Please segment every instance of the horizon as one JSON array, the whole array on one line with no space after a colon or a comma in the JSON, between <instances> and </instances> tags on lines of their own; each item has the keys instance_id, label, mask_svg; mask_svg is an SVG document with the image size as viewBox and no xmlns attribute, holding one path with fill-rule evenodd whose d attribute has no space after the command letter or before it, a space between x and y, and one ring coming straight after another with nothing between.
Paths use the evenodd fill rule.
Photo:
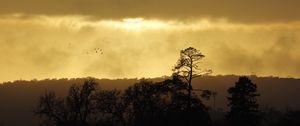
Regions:
<instances>
[{"instance_id":1,"label":"horizon","mask_svg":"<svg viewBox=\"0 0 300 126\"><path fill-rule=\"evenodd\" d=\"M35 79L37 78L29 79L19 79L7 81L0 82L0 84L11 83L17 82L20 81L27 81L29 82L34 80L35 81L53 80L58 80L65 79L69 80L76 79L87 79L92 78L90 79L107 80L130 80L134 79L138 80L147 79L145 80L158 79L169 78L172 76L162 75L164 76L152 77L142 77L122 78L104 78L91 76L81 77L77 77L63 78L65 77L59 78L47 78ZM249 75L244 75L230 74L226 74L222 75L222 74L215 75L211 74L212 75L206 75L199 78L208 77L215 77L224 76L222 77L229 76L243 77L247 77L266 78L272 78L287 79L291 79L300 80L300 78L287 76L286 77L274 76L271 75L267 76L262 76L247 74Z\"/></svg>"}]
</instances>

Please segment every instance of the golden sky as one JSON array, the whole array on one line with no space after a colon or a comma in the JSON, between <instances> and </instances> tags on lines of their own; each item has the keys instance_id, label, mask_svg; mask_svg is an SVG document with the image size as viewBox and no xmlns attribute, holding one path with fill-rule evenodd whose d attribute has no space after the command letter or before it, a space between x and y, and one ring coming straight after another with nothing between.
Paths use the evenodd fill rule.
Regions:
<instances>
[{"instance_id":1,"label":"golden sky","mask_svg":"<svg viewBox=\"0 0 300 126\"><path fill-rule=\"evenodd\" d=\"M178 58L180 50L190 46L197 48L206 56L203 62L203 68L211 68L215 74L254 74L265 76L271 75L284 77L288 76L300 77L300 43L299 39L300 31L300 0L253 0L249 1L235 0L105 0L0 0L0 81L7 81L19 79L77 77L92 76L102 78L156 77L171 74L171 70ZM103 54L92 53L95 48L103 49Z\"/></svg>"}]
</instances>

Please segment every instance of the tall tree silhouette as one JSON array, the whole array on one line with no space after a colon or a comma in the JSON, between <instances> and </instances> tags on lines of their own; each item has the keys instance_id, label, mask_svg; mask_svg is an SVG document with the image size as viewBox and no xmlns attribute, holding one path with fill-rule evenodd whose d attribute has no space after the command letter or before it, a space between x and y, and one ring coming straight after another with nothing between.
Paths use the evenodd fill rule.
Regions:
<instances>
[{"instance_id":1,"label":"tall tree silhouette","mask_svg":"<svg viewBox=\"0 0 300 126\"><path fill-rule=\"evenodd\" d=\"M189 126L195 126L199 125L204 126L210 126L211 124L211 119L208 113L208 110L197 95L193 93L190 97L189 95L185 93L186 87L188 86L185 81L184 83L178 76L173 76L171 80L166 80L162 82L162 84L168 87L168 92L170 99L170 103L167 105L166 110L166 120L168 121L168 125L173 126L180 126L184 125ZM191 104L188 107L187 104Z\"/></svg>"},{"instance_id":2,"label":"tall tree silhouette","mask_svg":"<svg viewBox=\"0 0 300 126\"><path fill-rule=\"evenodd\" d=\"M174 74L178 75L186 81L188 85L187 89L189 98L191 99L191 94L193 89L192 86L192 79L199 77L203 75L208 74L212 72L211 70L204 70L199 67L199 65L201 61L205 56L198 50L192 47L190 47L180 51L180 57L175 66L173 70L174 72ZM190 99L188 105L190 108L191 104L191 100Z\"/></svg>"},{"instance_id":3,"label":"tall tree silhouette","mask_svg":"<svg viewBox=\"0 0 300 126\"><path fill-rule=\"evenodd\" d=\"M257 92L257 88L256 84L252 83L251 80L246 77L240 77L238 81L238 82L235 83L235 86L228 89L228 93L230 94L230 97L228 97L229 102L228 106L230 107L230 111L228 112L227 117L232 125L235 126L255 126L259 125L259 112L258 107L259 109L259 105L257 102L257 98L259 95Z\"/></svg>"}]
</instances>

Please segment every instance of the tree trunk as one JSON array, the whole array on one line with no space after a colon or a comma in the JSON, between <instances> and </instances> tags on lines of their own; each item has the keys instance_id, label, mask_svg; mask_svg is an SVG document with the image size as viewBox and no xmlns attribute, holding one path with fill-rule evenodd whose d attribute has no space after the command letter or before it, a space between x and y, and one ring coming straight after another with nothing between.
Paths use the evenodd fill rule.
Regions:
<instances>
[{"instance_id":1,"label":"tree trunk","mask_svg":"<svg viewBox=\"0 0 300 126\"><path fill-rule=\"evenodd\" d=\"M190 71L189 79L188 82L189 80L188 85L188 98L189 96L188 103L188 111L191 111L191 98L192 84L193 69L193 64L192 66L193 62L191 58Z\"/></svg>"}]
</instances>

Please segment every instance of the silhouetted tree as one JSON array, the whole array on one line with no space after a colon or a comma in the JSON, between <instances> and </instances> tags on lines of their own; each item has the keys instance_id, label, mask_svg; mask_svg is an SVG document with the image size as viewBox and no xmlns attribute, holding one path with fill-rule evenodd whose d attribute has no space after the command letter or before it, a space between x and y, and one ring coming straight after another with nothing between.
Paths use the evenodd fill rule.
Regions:
<instances>
[{"instance_id":1,"label":"silhouetted tree","mask_svg":"<svg viewBox=\"0 0 300 126\"><path fill-rule=\"evenodd\" d=\"M143 80L138 83L131 86L126 90L124 96L126 101L129 106L128 111L129 120L128 120L130 124L134 126L138 126L142 125L144 126L159 125L160 120L159 116L161 116L165 105L162 100L163 100L161 96L162 94L161 86L148 81Z\"/></svg>"},{"instance_id":2,"label":"silhouetted tree","mask_svg":"<svg viewBox=\"0 0 300 126\"><path fill-rule=\"evenodd\" d=\"M173 70L175 75L176 74L178 75L186 81L188 85L187 89L189 98L191 98L192 90L192 79L199 77L206 74L211 73L211 70L202 70L199 66L199 65L201 61L205 56L198 50L192 47L190 47L180 51L180 57L178 61ZM192 105L191 104L189 100L188 106Z\"/></svg>"},{"instance_id":3,"label":"silhouetted tree","mask_svg":"<svg viewBox=\"0 0 300 126\"><path fill-rule=\"evenodd\" d=\"M172 80L168 80L162 81L163 85L168 85L168 92L170 100L168 101L171 101L167 104L166 113L165 111L166 116L165 120L169 123L166 124L174 126L188 125L192 126L197 125L207 126L211 125L211 120L207 109L199 98L196 94L192 93L191 96L185 92L187 84L176 76L173 76Z\"/></svg>"},{"instance_id":4,"label":"silhouetted tree","mask_svg":"<svg viewBox=\"0 0 300 126\"><path fill-rule=\"evenodd\" d=\"M229 102L228 106L230 107L230 111L228 113L227 117L232 125L235 126L255 126L259 125L259 112L258 108L259 106L257 102L257 98L259 95L257 92L257 88L256 84L252 83L251 80L246 77L240 77L238 81L238 82L235 83L235 86L228 89L228 93L230 94L230 97L228 97Z\"/></svg>"},{"instance_id":5,"label":"silhouetted tree","mask_svg":"<svg viewBox=\"0 0 300 126\"><path fill-rule=\"evenodd\" d=\"M90 126L94 125L121 126L119 125L128 126L170 126L193 125L199 125L208 126L212 123L208 114L207 109L202 103L200 99L194 93L190 98L186 91L187 84L176 76L172 78L161 82L152 82L143 80L129 87L123 92L115 90L102 90L97 88L97 84L92 80L85 81L83 85L74 85L70 87L69 92L66 98L58 98L52 91L40 97L39 102L34 111L36 115L40 116L43 121L42 125L61 126ZM190 102L190 108L186 105Z\"/></svg>"},{"instance_id":6,"label":"silhouetted tree","mask_svg":"<svg viewBox=\"0 0 300 126\"><path fill-rule=\"evenodd\" d=\"M116 90L106 91L108 90L100 90L102 91L98 91L95 96L96 104L96 110L95 110L98 114L96 115L101 115L102 118L100 119L95 119L99 121L98 122L98 124L100 124L105 125L103 123L107 124L108 125L121 125L126 126L127 124L126 115L126 111L127 105L120 91ZM103 121L100 121L98 120L102 120Z\"/></svg>"},{"instance_id":7,"label":"silhouetted tree","mask_svg":"<svg viewBox=\"0 0 300 126\"><path fill-rule=\"evenodd\" d=\"M34 114L38 116L42 119L41 125L47 126L51 126L61 124L66 121L66 117L64 109L64 100L57 97L54 92L46 92L45 95L40 97L38 104L34 111Z\"/></svg>"},{"instance_id":8,"label":"silhouetted tree","mask_svg":"<svg viewBox=\"0 0 300 126\"><path fill-rule=\"evenodd\" d=\"M40 97L37 107L34 110L34 114L42 118L43 120L42 125L70 126L83 126L88 125L88 121L90 116L92 115L92 111L94 104L93 97L91 96L95 93L97 84L92 80L86 80L83 85L74 85L70 87L69 93L66 99L56 97L55 93L51 92L45 94L45 95Z\"/></svg>"},{"instance_id":9,"label":"silhouetted tree","mask_svg":"<svg viewBox=\"0 0 300 126\"><path fill-rule=\"evenodd\" d=\"M78 125L82 126L83 125L87 125L88 120L92 113L92 110L94 106L93 95L94 94L96 93L96 89L97 83L92 80L86 80L83 85L74 85L70 87L69 94L66 99L66 106L68 107L70 114L69 113L70 120L72 123L76 123L72 125Z\"/></svg>"},{"instance_id":10,"label":"silhouetted tree","mask_svg":"<svg viewBox=\"0 0 300 126\"><path fill-rule=\"evenodd\" d=\"M186 94L186 84L177 77L173 77L173 79L169 79L162 82L155 83L147 81L142 81L128 88L125 92L125 96L131 108L129 108L131 114L131 119L133 119L130 124L134 126L139 126L141 125L146 126L150 126L154 125L159 126L172 126L193 125L197 125L208 126L212 123L208 114L207 109L202 103L200 99L193 93L191 100L188 94ZM191 109L186 105L191 101Z\"/></svg>"}]
</instances>

